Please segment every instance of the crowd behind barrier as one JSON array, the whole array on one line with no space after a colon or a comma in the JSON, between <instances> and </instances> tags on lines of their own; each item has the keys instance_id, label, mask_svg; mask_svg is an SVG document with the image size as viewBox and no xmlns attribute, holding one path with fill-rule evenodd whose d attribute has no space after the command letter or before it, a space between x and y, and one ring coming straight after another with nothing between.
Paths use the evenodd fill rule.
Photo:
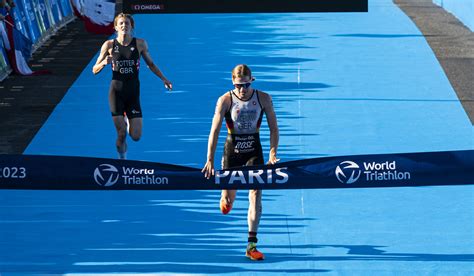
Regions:
<instances>
[{"instance_id":1,"label":"crowd behind barrier","mask_svg":"<svg viewBox=\"0 0 474 276\"><path fill-rule=\"evenodd\" d=\"M451 13L458 19L467 27L472 31L474 31L474 0L433 0L433 3L441 7L447 11Z\"/></svg>"},{"instance_id":2,"label":"crowd behind barrier","mask_svg":"<svg viewBox=\"0 0 474 276\"><path fill-rule=\"evenodd\" d=\"M57 32L62 27L71 21L75 18L70 0L0 0L0 10L1 16L0 29L2 29L2 44L0 56L0 81L6 78L12 72L12 64L8 57L7 50L10 45L8 41L9 37L8 28L15 28L14 32L21 33L22 43L15 38L14 45L15 50L19 50L17 47L23 46L21 53L30 55L25 57L26 61L30 58L31 54L46 41L49 37ZM32 45L23 45L28 42Z\"/></svg>"}]
</instances>

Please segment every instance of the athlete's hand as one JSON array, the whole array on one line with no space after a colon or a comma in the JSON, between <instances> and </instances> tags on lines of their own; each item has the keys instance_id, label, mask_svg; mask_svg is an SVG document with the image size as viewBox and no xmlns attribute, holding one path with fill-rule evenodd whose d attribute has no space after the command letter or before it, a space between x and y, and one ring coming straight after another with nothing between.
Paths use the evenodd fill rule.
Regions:
<instances>
[{"instance_id":1,"label":"athlete's hand","mask_svg":"<svg viewBox=\"0 0 474 276\"><path fill-rule=\"evenodd\" d=\"M106 58L105 60L104 58L105 65L111 64L112 62L112 55L108 55Z\"/></svg>"},{"instance_id":2,"label":"athlete's hand","mask_svg":"<svg viewBox=\"0 0 474 276\"><path fill-rule=\"evenodd\" d=\"M169 80L165 79L166 80L163 80L165 88L169 90L170 91L171 91L173 86L171 82Z\"/></svg>"},{"instance_id":3,"label":"athlete's hand","mask_svg":"<svg viewBox=\"0 0 474 276\"><path fill-rule=\"evenodd\" d=\"M280 161L280 159L279 159L275 156L270 156L270 157L267 163L269 165L273 165Z\"/></svg>"},{"instance_id":4,"label":"athlete's hand","mask_svg":"<svg viewBox=\"0 0 474 276\"><path fill-rule=\"evenodd\" d=\"M276 163L281 160L276 157L276 153L274 149L272 148L269 155L269 159L267 163L267 164L272 165L276 164Z\"/></svg>"},{"instance_id":5,"label":"athlete's hand","mask_svg":"<svg viewBox=\"0 0 474 276\"><path fill-rule=\"evenodd\" d=\"M204 173L205 178L210 179L210 177L214 175L214 165L213 161L208 160L205 165L201 172Z\"/></svg>"}]
</instances>

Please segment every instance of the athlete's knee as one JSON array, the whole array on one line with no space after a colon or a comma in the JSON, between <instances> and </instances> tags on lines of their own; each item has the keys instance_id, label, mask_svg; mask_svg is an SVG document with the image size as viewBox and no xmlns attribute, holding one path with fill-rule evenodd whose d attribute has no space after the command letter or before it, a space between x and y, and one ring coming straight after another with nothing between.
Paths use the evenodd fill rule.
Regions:
<instances>
[{"instance_id":1,"label":"athlete's knee","mask_svg":"<svg viewBox=\"0 0 474 276\"><path fill-rule=\"evenodd\" d=\"M237 190L222 190L221 195L221 197L226 198L231 202L229 203L233 203L236 197Z\"/></svg>"},{"instance_id":2,"label":"athlete's knee","mask_svg":"<svg viewBox=\"0 0 474 276\"><path fill-rule=\"evenodd\" d=\"M129 134L132 140L135 141L139 141L142 135L142 127L140 122L135 119L132 119L130 122Z\"/></svg>"},{"instance_id":3,"label":"athlete's knee","mask_svg":"<svg viewBox=\"0 0 474 276\"><path fill-rule=\"evenodd\" d=\"M252 207L253 205L257 211L257 212L261 210L261 205L262 207L261 200L262 190L250 190L249 193L249 203Z\"/></svg>"},{"instance_id":4,"label":"athlete's knee","mask_svg":"<svg viewBox=\"0 0 474 276\"><path fill-rule=\"evenodd\" d=\"M251 189L253 190L249 190L249 199L252 201L259 201L261 200L262 190L261 190Z\"/></svg>"},{"instance_id":5,"label":"athlete's knee","mask_svg":"<svg viewBox=\"0 0 474 276\"><path fill-rule=\"evenodd\" d=\"M117 139L118 141L123 143L125 141L126 137L126 129L119 129L117 132Z\"/></svg>"},{"instance_id":6,"label":"athlete's knee","mask_svg":"<svg viewBox=\"0 0 474 276\"><path fill-rule=\"evenodd\" d=\"M132 132L131 131L130 136L133 141L139 141L141 137L141 132Z\"/></svg>"}]
</instances>

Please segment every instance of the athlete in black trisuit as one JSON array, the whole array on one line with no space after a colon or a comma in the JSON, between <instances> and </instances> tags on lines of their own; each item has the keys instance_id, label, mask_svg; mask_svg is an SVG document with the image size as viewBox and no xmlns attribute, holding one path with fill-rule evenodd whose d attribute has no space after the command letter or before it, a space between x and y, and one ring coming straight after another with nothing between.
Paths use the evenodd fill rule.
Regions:
<instances>
[{"instance_id":1,"label":"athlete in black trisuit","mask_svg":"<svg viewBox=\"0 0 474 276\"><path fill-rule=\"evenodd\" d=\"M126 138L127 132L134 141L138 141L141 137L142 133L142 112L140 104L140 84L139 80L140 56L142 56L151 71L161 79L167 89L172 90L172 83L168 80L154 63L149 53L147 44L145 40L133 37L132 32L134 28L134 21L131 15L121 13L116 16L114 20L114 27L118 38L105 41L101 48L100 54L93 68L93 73L98 74L107 64L112 64L112 79L109 91L109 104L117 134L116 146L120 159L125 159L127 150Z\"/></svg>"},{"instance_id":2,"label":"athlete in black trisuit","mask_svg":"<svg viewBox=\"0 0 474 276\"><path fill-rule=\"evenodd\" d=\"M244 166L264 164L262 148L260 141L259 131L262 119L265 113L270 131L270 150L268 164L275 164L278 160L276 155L279 137L277 122L270 95L261 91L252 88L251 84L254 79L248 66L242 64L236 66L232 72L232 81L235 88L221 96L218 100L211 128L208 144L207 162L202 170L206 178L210 178L214 173L214 158L217 142L223 119L225 118L228 134L224 147L224 152L222 160L222 169L226 169ZM248 243L245 255L252 260L264 260L264 255L256 249L257 233L262 211L261 198L262 194L261 190L249 190L248 224ZM221 195L220 208L223 214L229 213L232 208L236 195L236 190L223 190Z\"/></svg>"}]
</instances>

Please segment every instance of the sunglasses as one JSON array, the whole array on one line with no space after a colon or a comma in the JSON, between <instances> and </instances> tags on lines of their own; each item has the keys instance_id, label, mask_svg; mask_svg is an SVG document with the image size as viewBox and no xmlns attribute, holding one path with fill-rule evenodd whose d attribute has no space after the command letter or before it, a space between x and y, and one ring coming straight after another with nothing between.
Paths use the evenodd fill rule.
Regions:
<instances>
[{"instance_id":1,"label":"sunglasses","mask_svg":"<svg viewBox=\"0 0 474 276\"><path fill-rule=\"evenodd\" d=\"M248 83L240 84L234 84L234 87L240 89L238 88L242 88L242 87L246 89L249 87L250 87L251 83L249 81Z\"/></svg>"}]
</instances>

